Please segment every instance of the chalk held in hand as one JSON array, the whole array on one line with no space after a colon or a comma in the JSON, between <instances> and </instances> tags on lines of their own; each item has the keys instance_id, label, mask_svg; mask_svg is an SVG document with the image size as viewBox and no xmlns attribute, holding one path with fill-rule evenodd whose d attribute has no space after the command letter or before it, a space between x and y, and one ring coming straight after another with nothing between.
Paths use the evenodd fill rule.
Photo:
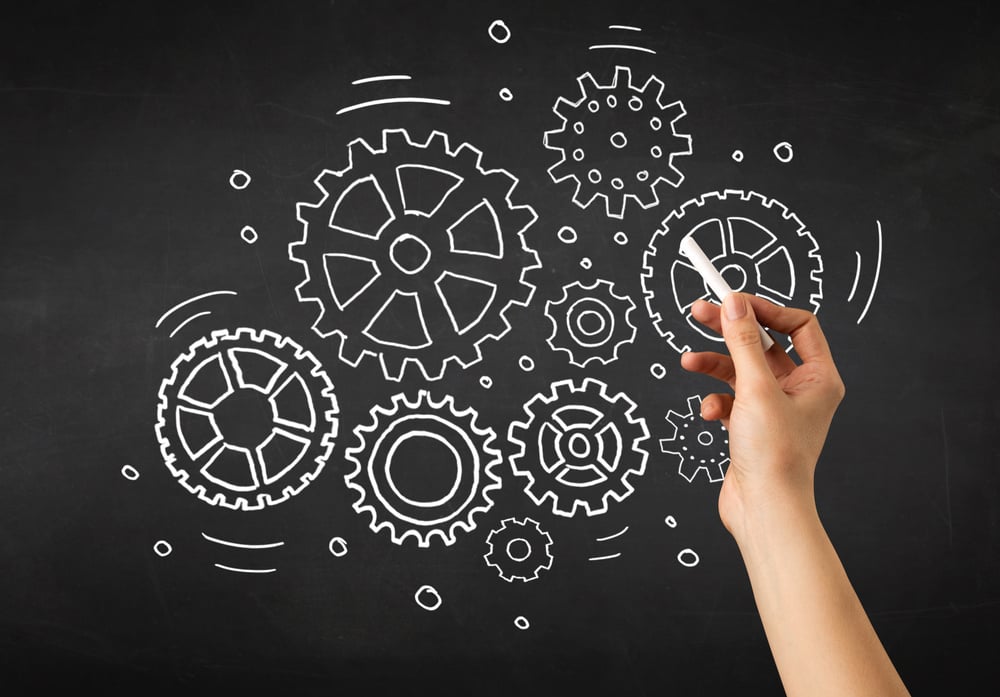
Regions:
<instances>
[{"instance_id":1,"label":"chalk held in hand","mask_svg":"<svg viewBox=\"0 0 1000 697\"><path fill-rule=\"evenodd\" d=\"M680 250L691 262L694 267L702 276L709 287L721 303L727 295L734 292L691 235L682 238L680 245ZM774 341L764 327L758 324L762 344L765 351L773 345Z\"/></svg>"}]
</instances>

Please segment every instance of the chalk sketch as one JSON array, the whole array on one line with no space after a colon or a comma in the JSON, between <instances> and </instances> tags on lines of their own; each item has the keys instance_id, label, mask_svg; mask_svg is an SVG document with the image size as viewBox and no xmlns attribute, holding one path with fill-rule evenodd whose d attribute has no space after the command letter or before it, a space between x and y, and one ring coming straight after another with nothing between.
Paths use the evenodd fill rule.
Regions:
<instances>
[{"instance_id":1,"label":"chalk sketch","mask_svg":"<svg viewBox=\"0 0 1000 697\"><path fill-rule=\"evenodd\" d=\"M607 542L618 538L625 534L629 530L629 526L625 526L624 528L615 533L602 537L596 538L596 542ZM616 552L618 553L605 554L588 558L588 561L605 561L615 559L622 556L622 552Z\"/></svg>"},{"instance_id":2,"label":"chalk sketch","mask_svg":"<svg viewBox=\"0 0 1000 697\"><path fill-rule=\"evenodd\" d=\"M655 50L633 44L615 43L613 44L598 44L589 46L589 50L628 50L651 54L656 54ZM642 32L641 28L636 26L630 25L613 24L608 26L608 30L617 30L631 32Z\"/></svg>"},{"instance_id":3,"label":"chalk sketch","mask_svg":"<svg viewBox=\"0 0 1000 697\"><path fill-rule=\"evenodd\" d=\"M677 133L677 122L687 113L681 101L664 102L665 85L658 77L651 76L641 85L634 82L630 68L617 65L611 84L600 85L589 72L577 78L580 94L575 101L559 96L552 109L559 119L559 127L544 133L544 146L558 153L560 159L548 169L553 182L571 181L576 185L572 198L579 208L587 208L597 198L603 199L607 216L622 219L629 199L646 210L660 203L656 186L664 182L676 188L685 179L675 161L678 157L692 154L691 135Z\"/></svg>"},{"instance_id":4,"label":"chalk sketch","mask_svg":"<svg viewBox=\"0 0 1000 697\"><path fill-rule=\"evenodd\" d=\"M656 362L650 365L650 373L654 378L658 380L662 380L666 376L667 372L666 368L662 363Z\"/></svg>"},{"instance_id":5,"label":"chalk sketch","mask_svg":"<svg viewBox=\"0 0 1000 697\"><path fill-rule=\"evenodd\" d=\"M169 542L163 540L159 540L153 545L153 550L155 554L160 557L166 557L172 553L173 549Z\"/></svg>"},{"instance_id":6,"label":"chalk sketch","mask_svg":"<svg viewBox=\"0 0 1000 697\"><path fill-rule=\"evenodd\" d=\"M130 481L136 481L140 475L137 469L131 465L125 464L121 469L121 473L123 477Z\"/></svg>"},{"instance_id":7,"label":"chalk sketch","mask_svg":"<svg viewBox=\"0 0 1000 697\"><path fill-rule=\"evenodd\" d=\"M443 600L438 591L432 585L423 585L417 589L414 595L415 602L423 609L429 611L435 611L441 607Z\"/></svg>"},{"instance_id":8,"label":"chalk sketch","mask_svg":"<svg viewBox=\"0 0 1000 697\"><path fill-rule=\"evenodd\" d=\"M526 630L531 626L527 618L523 616L519 616L515 618L514 622L514 626L521 630Z\"/></svg>"},{"instance_id":9,"label":"chalk sketch","mask_svg":"<svg viewBox=\"0 0 1000 697\"><path fill-rule=\"evenodd\" d=\"M679 250L679 243L686 235L692 235L734 290L755 294L783 306L794 306L818 311L822 297L822 279L823 263L816 239L797 216L776 200L751 191L728 190L711 192L689 201L669 214L652 237L645 253L641 281L647 309L659 334L677 351L700 350L708 343L722 343L723 338L692 318L691 309L697 299L714 301L714 296L701 275Z\"/></svg>"},{"instance_id":10,"label":"chalk sketch","mask_svg":"<svg viewBox=\"0 0 1000 697\"><path fill-rule=\"evenodd\" d=\"M704 421L700 416L701 396L695 395L687 399L687 413L682 414L671 409L665 417L672 434L659 440L662 453L676 456L678 460L678 473L689 482L693 482L698 473L704 472L710 482L722 481L729 463L729 447L728 432L719 421Z\"/></svg>"},{"instance_id":11,"label":"chalk sketch","mask_svg":"<svg viewBox=\"0 0 1000 697\"><path fill-rule=\"evenodd\" d=\"M693 550L689 548L685 548L678 553L677 558L678 562L682 565L690 568L696 566L700 561L699 555Z\"/></svg>"},{"instance_id":12,"label":"chalk sketch","mask_svg":"<svg viewBox=\"0 0 1000 697\"><path fill-rule=\"evenodd\" d=\"M243 241L248 244L254 244L259 238L258 234L252 226L247 225L243 227L240 233L240 236Z\"/></svg>"},{"instance_id":13,"label":"chalk sketch","mask_svg":"<svg viewBox=\"0 0 1000 697\"><path fill-rule=\"evenodd\" d=\"M237 190L242 190L248 187L251 181L250 175L245 171L238 169L234 169L230 177L229 182L232 187Z\"/></svg>"},{"instance_id":14,"label":"chalk sketch","mask_svg":"<svg viewBox=\"0 0 1000 697\"><path fill-rule=\"evenodd\" d=\"M525 372L530 372L534 370L535 365L534 361L531 357L526 355L521 355L518 362L519 367Z\"/></svg>"},{"instance_id":15,"label":"chalk sketch","mask_svg":"<svg viewBox=\"0 0 1000 697\"><path fill-rule=\"evenodd\" d=\"M413 140L405 130L384 130L379 147L358 138L348 146L348 166L338 171L326 170L314 181L322 194L320 201L298 203L298 218L304 227L302 240L289 244L289 257L303 266L306 279L296 288L300 301L316 303L320 312L313 331L339 343L339 357L346 363L356 367L365 356L378 357L386 379L400 381L408 364L429 380L441 379L449 362L467 367L481 360L481 343L501 338L510 328L506 315L514 305L527 306L536 288L525 277L541 266L536 252L527 245L524 234L537 218L533 208L511 201L518 180L506 170L482 168L482 153L467 143L452 149L446 134L436 131L423 141Z\"/></svg>"},{"instance_id":16,"label":"chalk sketch","mask_svg":"<svg viewBox=\"0 0 1000 697\"><path fill-rule=\"evenodd\" d=\"M543 530L537 521L530 518L518 520L512 517L502 521L499 527L491 531L486 541L488 549L484 557L487 566L494 568L502 579L511 583L515 581L527 582L538 579L542 571L550 570L554 560L551 550L553 542L550 534Z\"/></svg>"},{"instance_id":17,"label":"chalk sketch","mask_svg":"<svg viewBox=\"0 0 1000 697\"><path fill-rule=\"evenodd\" d=\"M220 329L194 343L172 363L169 375L161 382L155 430L165 464L183 487L208 503L237 510L255 510L280 503L303 490L321 472L335 445L339 411L332 383L315 356L290 339L266 330L239 328L234 331Z\"/></svg>"},{"instance_id":18,"label":"chalk sketch","mask_svg":"<svg viewBox=\"0 0 1000 697\"><path fill-rule=\"evenodd\" d=\"M876 219L877 237L877 244L876 259L873 279L869 294L864 306L855 324L860 324L867 314L869 310L875 294L878 284L882 262L883 252L883 235L881 222ZM854 281L848 298L848 302L852 301L858 286L859 280L862 274L862 257L860 251L856 251L856 269Z\"/></svg>"},{"instance_id":19,"label":"chalk sketch","mask_svg":"<svg viewBox=\"0 0 1000 697\"><path fill-rule=\"evenodd\" d=\"M346 541L343 537L338 536L331 538L328 544L328 551L334 556L339 558L345 556L348 552L348 546Z\"/></svg>"},{"instance_id":20,"label":"chalk sketch","mask_svg":"<svg viewBox=\"0 0 1000 697\"><path fill-rule=\"evenodd\" d=\"M544 312L553 328L546 342L555 352L565 352L571 364L582 367L594 360L606 365L618 359L620 348L634 341L637 329L629 317L635 309L635 303L626 295L616 293L612 283L605 280L598 280L588 286L578 281L564 286L561 298L546 303Z\"/></svg>"},{"instance_id":21,"label":"chalk sketch","mask_svg":"<svg viewBox=\"0 0 1000 697\"><path fill-rule=\"evenodd\" d=\"M212 536L202 532L203 539L224 549L229 548L234 548L243 550L260 551L278 548L284 546L284 541L260 543L247 543L228 540ZM265 574L277 572L276 567L267 567L263 568L257 567L235 566L219 563L213 563L214 567L227 572L249 574Z\"/></svg>"},{"instance_id":22,"label":"chalk sketch","mask_svg":"<svg viewBox=\"0 0 1000 697\"><path fill-rule=\"evenodd\" d=\"M671 515L665 516L664 522L668 527L672 528L676 528L678 523L675 517Z\"/></svg>"},{"instance_id":23,"label":"chalk sketch","mask_svg":"<svg viewBox=\"0 0 1000 697\"><path fill-rule=\"evenodd\" d=\"M734 150L731 156L734 161L738 163L744 161L744 154L741 150L737 149L738 150Z\"/></svg>"},{"instance_id":24,"label":"chalk sketch","mask_svg":"<svg viewBox=\"0 0 1000 697\"><path fill-rule=\"evenodd\" d=\"M155 324L155 328L160 328L166 321L170 317L182 309L190 305L205 299L223 295L229 295L234 296L239 294L235 291L227 290L220 290L205 293L189 298L176 304L161 315ZM178 323L169 335L171 339L188 324L198 318L210 315L212 311L203 311L198 313L188 316Z\"/></svg>"},{"instance_id":25,"label":"chalk sketch","mask_svg":"<svg viewBox=\"0 0 1000 697\"><path fill-rule=\"evenodd\" d=\"M607 512L612 500L621 502L634 491L632 480L644 473L648 454L642 444L650 437L645 420L635 414L637 405L623 393L609 395L607 384L587 377L581 384L569 379L553 383L548 394L538 393L523 406L527 421L511 423L508 436L516 450L510 459L515 476L526 479L525 492L537 506L548 505L556 515L571 517L582 511L591 517Z\"/></svg>"},{"instance_id":26,"label":"chalk sketch","mask_svg":"<svg viewBox=\"0 0 1000 697\"><path fill-rule=\"evenodd\" d=\"M791 144L786 141L778 143L774 146L773 151L774 156L780 161L778 162L787 163L793 160L794 152Z\"/></svg>"},{"instance_id":27,"label":"chalk sketch","mask_svg":"<svg viewBox=\"0 0 1000 697\"><path fill-rule=\"evenodd\" d=\"M375 405L370 412L371 421L354 428L355 444L345 451L345 457L356 468L345 476L345 484L360 496L353 506L356 512L370 515L370 527L374 532L387 531L393 543L402 544L410 537L421 547L428 547L435 538L446 545L454 545L458 531L470 532L476 525L475 516L489 510L493 504L492 493L500 488L501 482L497 471L502 456L495 446L496 433L477 424L478 414L472 407L459 408L451 395L436 399L422 389L414 399L402 394L395 395L388 406ZM432 485L430 466L446 464L450 479L428 493L426 486L418 493L411 488L413 479ZM439 462L431 463L428 453L436 455Z\"/></svg>"}]
</instances>

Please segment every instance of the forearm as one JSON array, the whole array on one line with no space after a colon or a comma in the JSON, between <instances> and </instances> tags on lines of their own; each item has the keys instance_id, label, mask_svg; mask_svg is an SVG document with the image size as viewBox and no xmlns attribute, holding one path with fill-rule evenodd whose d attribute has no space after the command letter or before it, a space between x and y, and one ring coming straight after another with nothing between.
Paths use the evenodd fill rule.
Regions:
<instances>
[{"instance_id":1,"label":"forearm","mask_svg":"<svg viewBox=\"0 0 1000 697\"><path fill-rule=\"evenodd\" d=\"M748 571L754 595L781 679L789 697L808 697L868 695L909 695L875 632L818 517L814 504L799 498L786 501L773 501L767 506L748 513L736 537Z\"/></svg>"}]
</instances>

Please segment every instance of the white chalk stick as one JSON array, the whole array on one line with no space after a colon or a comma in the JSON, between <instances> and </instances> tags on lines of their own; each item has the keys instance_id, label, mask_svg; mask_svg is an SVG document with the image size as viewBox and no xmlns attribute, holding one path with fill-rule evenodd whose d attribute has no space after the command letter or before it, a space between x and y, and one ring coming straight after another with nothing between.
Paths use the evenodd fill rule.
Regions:
<instances>
[{"instance_id":1,"label":"white chalk stick","mask_svg":"<svg viewBox=\"0 0 1000 697\"><path fill-rule=\"evenodd\" d=\"M682 238L680 245L680 250L691 262L694 267L702 276L709 287L722 303L726 295L734 292L691 235ZM774 341L765 328L758 323L762 344L765 351L773 345Z\"/></svg>"}]
</instances>

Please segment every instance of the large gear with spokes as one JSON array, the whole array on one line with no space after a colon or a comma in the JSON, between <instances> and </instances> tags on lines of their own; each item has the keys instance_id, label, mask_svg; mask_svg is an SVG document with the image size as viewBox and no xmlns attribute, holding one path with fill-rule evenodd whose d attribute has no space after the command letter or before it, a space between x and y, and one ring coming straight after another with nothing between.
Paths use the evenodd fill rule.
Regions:
<instances>
[{"instance_id":1,"label":"large gear with spokes","mask_svg":"<svg viewBox=\"0 0 1000 697\"><path fill-rule=\"evenodd\" d=\"M544 146L559 153L560 159L547 170L555 183L570 180L576 184L572 199L580 208L587 208L595 198L603 198L608 217L623 219L627 201L631 199L645 210L660 203L656 187L663 182L677 188L685 177L677 166L676 158L692 154L691 136L677 132L677 123L687 113L681 101L665 102L663 96L665 85L659 78L650 75L643 84L634 83L631 68L617 65L611 84L599 84L589 72L577 77L580 93L575 102L559 96L552 109L560 121L559 127L544 133Z\"/></svg>"},{"instance_id":2,"label":"large gear with spokes","mask_svg":"<svg viewBox=\"0 0 1000 697\"><path fill-rule=\"evenodd\" d=\"M697 299L715 301L714 295L702 276L679 250L681 239L691 235L733 289L763 297L777 304L819 310L822 293L823 264L817 240L798 217L780 202L752 191L727 190L707 193L689 201L669 214L652 237L645 253L641 280L646 306L657 332L677 351L703 350L713 343L722 343L722 337L698 322L690 312Z\"/></svg>"},{"instance_id":3,"label":"large gear with spokes","mask_svg":"<svg viewBox=\"0 0 1000 697\"><path fill-rule=\"evenodd\" d=\"M588 377L582 383L566 380L553 383L548 394L539 393L524 405L527 421L511 423L508 439L517 449L510 459L514 474L527 480L524 491L536 505L549 505L553 513L570 518L581 511L590 517L607 512L612 501L621 502L634 491L632 479L644 473L648 456L643 444L650 436L645 420L635 414L637 406L624 392L609 396L607 384Z\"/></svg>"},{"instance_id":4,"label":"large gear with spokes","mask_svg":"<svg viewBox=\"0 0 1000 697\"><path fill-rule=\"evenodd\" d=\"M320 474L332 451L337 434L339 410L331 381L314 355L287 337L265 330L241 328L234 331L220 330L200 339L172 363L170 375L161 382L155 429L164 462L180 484L207 503L238 510L256 510L279 503L300 492Z\"/></svg>"},{"instance_id":5,"label":"large gear with spokes","mask_svg":"<svg viewBox=\"0 0 1000 697\"><path fill-rule=\"evenodd\" d=\"M345 456L356 468L344 477L346 485L360 496L353 506L356 511L371 516L370 527L375 533L386 529L394 543L400 544L410 537L421 547L429 547L435 538L447 545L455 544L459 530L470 531L476 526L474 517L493 507L492 492L500 488L501 481L496 471L502 457L495 445L496 433L477 424L478 414L472 407L458 408L451 396L436 399L423 389L414 399L397 393L389 406L376 405L371 411L371 421L354 428L357 443L345 451Z\"/></svg>"},{"instance_id":6,"label":"large gear with spokes","mask_svg":"<svg viewBox=\"0 0 1000 697\"><path fill-rule=\"evenodd\" d=\"M354 367L366 356L378 356L386 379L399 381L410 363L429 380L440 379L451 361L466 367L481 360L481 342L502 337L510 328L506 315L511 306L529 304L535 288L526 278L529 271L540 267L538 256L525 240L525 232L538 217L530 206L514 204L513 197L518 180L504 169L483 169L481 152L465 142L453 149L446 134L434 130L424 141L414 140L402 130L383 130L381 144L374 147L361 138L348 145L348 166L338 171L326 170L314 181L323 194L319 201L298 203L298 219L303 225L303 239L289 244L289 256L305 268L305 280L296 288L299 300L317 303L321 313L312 328L320 335L340 340L339 357Z\"/></svg>"}]
</instances>

